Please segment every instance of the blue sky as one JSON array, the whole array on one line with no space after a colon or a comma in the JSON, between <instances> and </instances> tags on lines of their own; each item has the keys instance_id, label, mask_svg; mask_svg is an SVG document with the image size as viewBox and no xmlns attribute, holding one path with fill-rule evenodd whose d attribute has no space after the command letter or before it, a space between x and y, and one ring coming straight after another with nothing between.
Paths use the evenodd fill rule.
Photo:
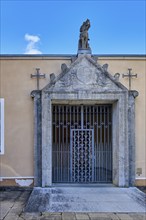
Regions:
<instances>
[{"instance_id":1,"label":"blue sky","mask_svg":"<svg viewBox=\"0 0 146 220\"><path fill-rule=\"evenodd\" d=\"M91 24L89 31L90 45L93 54L146 54L146 0L127 0L119 1L121 0L110 1L112 0L80 1L76 0L72 1L67 1L32 0L34 1L28 0L1 0L1 54L31 54L76 54L78 45L79 31L81 24L89 17Z\"/></svg>"}]
</instances>

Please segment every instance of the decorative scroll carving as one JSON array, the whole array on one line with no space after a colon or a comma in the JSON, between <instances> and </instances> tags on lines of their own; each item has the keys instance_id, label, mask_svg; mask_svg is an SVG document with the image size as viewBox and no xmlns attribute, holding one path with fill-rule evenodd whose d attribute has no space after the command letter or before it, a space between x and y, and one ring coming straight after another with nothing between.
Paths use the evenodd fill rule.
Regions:
<instances>
[{"instance_id":1,"label":"decorative scroll carving","mask_svg":"<svg viewBox=\"0 0 146 220\"><path fill-rule=\"evenodd\" d=\"M34 98L39 99L41 96L41 91L39 90L33 90L31 93L31 97Z\"/></svg>"},{"instance_id":2,"label":"decorative scroll carving","mask_svg":"<svg viewBox=\"0 0 146 220\"><path fill-rule=\"evenodd\" d=\"M64 62L61 66L62 73L63 72L67 72L69 69L65 63Z\"/></svg>"},{"instance_id":3,"label":"decorative scroll carving","mask_svg":"<svg viewBox=\"0 0 146 220\"><path fill-rule=\"evenodd\" d=\"M105 70L103 71L107 71L108 68L108 64L105 64L101 67Z\"/></svg>"},{"instance_id":4,"label":"decorative scroll carving","mask_svg":"<svg viewBox=\"0 0 146 220\"><path fill-rule=\"evenodd\" d=\"M117 82L119 82L120 74L121 73L115 73L114 77Z\"/></svg>"},{"instance_id":5,"label":"decorative scroll carving","mask_svg":"<svg viewBox=\"0 0 146 220\"><path fill-rule=\"evenodd\" d=\"M52 73L50 75L50 80L51 82L55 80L55 75L56 74Z\"/></svg>"}]
</instances>

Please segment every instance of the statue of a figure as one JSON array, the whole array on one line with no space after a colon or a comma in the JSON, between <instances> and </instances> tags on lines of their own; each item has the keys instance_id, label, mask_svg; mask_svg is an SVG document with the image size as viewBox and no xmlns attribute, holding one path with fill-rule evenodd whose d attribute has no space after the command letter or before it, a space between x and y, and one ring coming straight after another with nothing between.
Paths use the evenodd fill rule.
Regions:
<instances>
[{"instance_id":1,"label":"statue of a figure","mask_svg":"<svg viewBox=\"0 0 146 220\"><path fill-rule=\"evenodd\" d=\"M90 22L88 18L85 22L83 22L82 26L80 28L80 36L78 45L78 49L88 49L86 50L90 49L88 41L89 40L88 35L88 30L90 27Z\"/></svg>"}]
</instances>

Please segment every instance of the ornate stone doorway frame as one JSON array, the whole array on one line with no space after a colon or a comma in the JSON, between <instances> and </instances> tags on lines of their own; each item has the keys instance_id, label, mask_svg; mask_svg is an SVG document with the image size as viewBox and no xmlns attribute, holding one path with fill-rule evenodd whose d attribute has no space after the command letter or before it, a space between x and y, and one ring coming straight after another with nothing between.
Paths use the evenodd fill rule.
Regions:
<instances>
[{"instance_id":1,"label":"ornate stone doorway frame","mask_svg":"<svg viewBox=\"0 0 146 220\"><path fill-rule=\"evenodd\" d=\"M52 186L52 104L57 103L62 104L67 103L88 104L86 103L107 104L112 104L112 108L113 113L112 118L112 129L113 167L113 182L116 186L125 187L129 186L134 185L135 177L135 134L134 130L135 126L135 97L139 94L135 91L131 91L125 90L117 92L106 92L102 93L90 91L75 91L71 92L60 91L56 92L44 90L40 91L32 91L32 97L34 97L34 166L35 186L40 186L45 187Z\"/></svg>"}]
</instances>

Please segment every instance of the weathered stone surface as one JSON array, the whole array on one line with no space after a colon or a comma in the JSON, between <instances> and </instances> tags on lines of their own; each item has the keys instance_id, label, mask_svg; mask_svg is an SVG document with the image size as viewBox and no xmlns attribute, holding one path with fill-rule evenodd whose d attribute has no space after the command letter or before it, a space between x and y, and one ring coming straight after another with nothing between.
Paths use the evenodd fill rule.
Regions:
<instances>
[{"instance_id":1,"label":"weathered stone surface","mask_svg":"<svg viewBox=\"0 0 146 220\"><path fill-rule=\"evenodd\" d=\"M146 212L144 213L128 213L129 216L134 220L145 220L146 218Z\"/></svg>"},{"instance_id":2,"label":"weathered stone surface","mask_svg":"<svg viewBox=\"0 0 146 220\"><path fill-rule=\"evenodd\" d=\"M76 219L79 220L89 220L89 218L88 214L84 213L76 213Z\"/></svg>"},{"instance_id":3,"label":"weathered stone surface","mask_svg":"<svg viewBox=\"0 0 146 220\"><path fill-rule=\"evenodd\" d=\"M41 189L43 190L41 194L40 191L38 189L34 189L33 192L32 192L27 204L25 208L26 212L44 212L49 209L50 203L50 190L48 189Z\"/></svg>"},{"instance_id":4,"label":"weathered stone surface","mask_svg":"<svg viewBox=\"0 0 146 220\"><path fill-rule=\"evenodd\" d=\"M90 27L90 22L88 18L85 22L84 21L80 28L80 35L78 45L78 49L81 50L87 50L85 49L90 50L89 44L88 41L89 40L88 31Z\"/></svg>"},{"instance_id":5,"label":"weathered stone surface","mask_svg":"<svg viewBox=\"0 0 146 220\"><path fill-rule=\"evenodd\" d=\"M135 201L136 201L144 207L145 207L145 211L146 209L146 194L135 187L133 188L131 187L128 192L128 195Z\"/></svg>"},{"instance_id":6,"label":"weathered stone surface","mask_svg":"<svg viewBox=\"0 0 146 220\"><path fill-rule=\"evenodd\" d=\"M41 213L39 212L29 212L31 213L27 212L24 212L19 216L24 219L37 218L41 216Z\"/></svg>"},{"instance_id":7,"label":"weathered stone surface","mask_svg":"<svg viewBox=\"0 0 146 220\"><path fill-rule=\"evenodd\" d=\"M118 186L127 187L134 184L135 166L135 143L134 122L135 118L134 99L138 92L130 92L107 71L108 65L106 64L102 66L97 62L88 54L80 54L76 60L74 60L68 68L65 63L61 66L62 71L57 77L53 77L50 82L40 93L32 92L34 95L34 103L35 127L34 144L35 166L35 186L40 186L45 187L52 186L52 112L51 108L53 103L57 103L61 104L65 103L88 104L92 103L97 104L108 103L112 104L113 110L112 140L113 156L113 184Z\"/></svg>"},{"instance_id":8,"label":"weathered stone surface","mask_svg":"<svg viewBox=\"0 0 146 220\"><path fill-rule=\"evenodd\" d=\"M20 191L13 191L5 193L6 192L2 191L0 193L1 194L1 198L3 198L3 201L1 201L1 212L3 209L5 203L5 210L7 214L4 218L1 214L0 216L2 220L6 220L4 219L11 220L39 220L46 219L46 220L50 219L55 220L53 219L64 220L72 220L76 219L76 214L84 214L88 215L90 220L102 220L107 218L108 216L108 220L110 219L115 220L125 220L125 213L127 218L131 217L134 220L145 220L146 218L146 211L142 213L139 210L139 205L137 209L135 206L135 212L128 212L124 213L118 212L118 213L114 211L114 213L108 212L91 212L77 213L73 212L57 213L52 212L24 213L23 211L24 207L27 201L29 195L27 191L22 192L21 194ZM119 189L117 188L111 188L112 194L113 195L109 195L109 193L107 193L107 189L102 187L101 194L99 189L97 195L101 196L105 190L106 200L110 197L114 197L116 193L118 196L119 194L119 201L121 197L121 193L119 193ZM53 194L56 193L62 194L62 190L57 188L53 188L52 191ZM19 210L14 209L12 208L15 206L15 201L17 205L17 208L22 211L16 213L14 212ZM120 189L120 191L125 191L124 194L127 194L128 190L129 189ZM95 188L90 188L91 192L95 194L94 189ZM74 191L73 187L70 191L71 193L75 194ZM111 202L110 203L108 200L107 204L108 206ZM118 189L117 193L116 191L114 193L114 189L117 190ZM14 195L17 195L17 201L15 200L16 196ZM123 197L123 205L126 200L125 201ZM83 194L83 189L79 190L82 191L82 196ZM67 189L66 188L65 194L67 193ZM120 214L120 218L119 216L118 218L118 214ZM132 200L134 199L130 200L128 201L134 201ZM123 217L121 214L124 214ZM95 204L95 200L94 198L94 202ZM11 211L13 209L13 213Z\"/></svg>"},{"instance_id":9,"label":"weathered stone surface","mask_svg":"<svg viewBox=\"0 0 146 220\"><path fill-rule=\"evenodd\" d=\"M19 216L13 213L14 214L10 213L12 214L9 214L3 219L8 220L18 220Z\"/></svg>"},{"instance_id":10,"label":"weathered stone surface","mask_svg":"<svg viewBox=\"0 0 146 220\"><path fill-rule=\"evenodd\" d=\"M124 88L120 84L116 84L116 82L115 78L110 75L107 71L107 64L103 65L103 67L102 67L88 55L80 55L81 56L71 64L69 68L63 64L62 65L62 71L60 75L54 79L54 83L53 86L50 82L46 88L45 86L45 90L50 89L48 90L58 91L62 90L60 91L84 90L88 90L92 89L94 91L99 91L99 92L103 91L103 92L108 90L113 91L114 90L123 91L120 87Z\"/></svg>"},{"instance_id":11,"label":"weathered stone surface","mask_svg":"<svg viewBox=\"0 0 146 220\"><path fill-rule=\"evenodd\" d=\"M88 213L89 216L91 220L119 220L119 218L116 214L112 213Z\"/></svg>"},{"instance_id":12,"label":"weathered stone surface","mask_svg":"<svg viewBox=\"0 0 146 220\"><path fill-rule=\"evenodd\" d=\"M62 216L61 213L43 213L41 218L39 219L42 220L62 220Z\"/></svg>"},{"instance_id":13,"label":"weathered stone surface","mask_svg":"<svg viewBox=\"0 0 146 220\"><path fill-rule=\"evenodd\" d=\"M104 213L89 213L89 217L92 218L98 217L103 218L107 218L108 216L108 214Z\"/></svg>"},{"instance_id":14,"label":"weathered stone surface","mask_svg":"<svg viewBox=\"0 0 146 220\"><path fill-rule=\"evenodd\" d=\"M34 177L35 175L34 182L34 186L41 186L42 184L42 165L41 167L42 161L42 151L41 147L42 141L42 134L41 130L42 126L41 116L42 112L41 101L41 94L40 90L36 90L32 91L31 95L34 99Z\"/></svg>"},{"instance_id":15,"label":"weathered stone surface","mask_svg":"<svg viewBox=\"0 0 146 220\"><path fill-rule=\"evenodd\" d=\"M115 220L119 220L119 217L115 214L117 213L109 213L107 214L109 219Z\"/></svg>"},{"instance_id":16,"label":"weathered stone surface","mask_svg":"<svg viewBox=\"0 0 146 220\"><path fill-rule=\"evenodd\" d=\"M136 212L134 211L145 212L145 204L140 204L142 203L138 200L139 194L139 190L137 191L134 187L130 188L102 187L97 188L83 187L66 187L68 188L60 187L54 188L35 188L32 193L26 206L25 211L28 212L60 212L109 212ZM143 193L139 196L143 196L143 200L145 198L145 194Z\"/></svg>"},{"instance_id":17,"label":"weathered stone surface","mask_svg":"<svg viewBox=\"0 0 146 220\"><path fill-rule=\"evenodd\" d=\"M70 213L72 212L68 213L64 212L63 214L62 212L62 220L76 220L76 216L75 213Z\"/></svg>"},{"instance_id":18,"label":"weathered stone surface","mask_svg":"<svg viewBox=\"0 0 146 220\"><path fill-rule=\"evenodd\" d=\"M2 220L6 215L7 217L7 215L10 210L12 205L11 202L2 202L1 200L1 216L0 216Z\"/></svg>"},{"instance_id":19,"label":"weathered stone surface","mask_svg":"<svg viewBox=\"0 0 146 220\"><path fill-rule=\"evenodd\" d=\"M22 191L3 191L5 192L0 192L1 195L0 198L1 207L0 214L1 219L17 219L22 211L24 206L25 201L26 203L26 198L28 198L30 193L26 191L25 193Z\"/></svg>"},{"instance_id":20,"label":"weathered stone surface","mask_svg":"<svg viewBox=\"0 0 146 220\"><path fill-rule=\"evenodd\" d=\"M7 191L3 191L0 195L1 195L0 198L0 202L5 201L5 202L8 201L6 202L11 203L11 200L14 201L18 198L19 198L19 196L23 193L20 191L16 191L14 194L14 191L9 190Z\"/></svg>"},{"instance_id":21,"label":"weathered stone surface","mask_svg":"<svg viewBox=\"0 0 146 220\"><path fill-rule=\"evenodd\" d=\"M132 217L131 217L127 214L118 213L117 216L122 220L132 220Z\"/></svg>"}]
</instances>

